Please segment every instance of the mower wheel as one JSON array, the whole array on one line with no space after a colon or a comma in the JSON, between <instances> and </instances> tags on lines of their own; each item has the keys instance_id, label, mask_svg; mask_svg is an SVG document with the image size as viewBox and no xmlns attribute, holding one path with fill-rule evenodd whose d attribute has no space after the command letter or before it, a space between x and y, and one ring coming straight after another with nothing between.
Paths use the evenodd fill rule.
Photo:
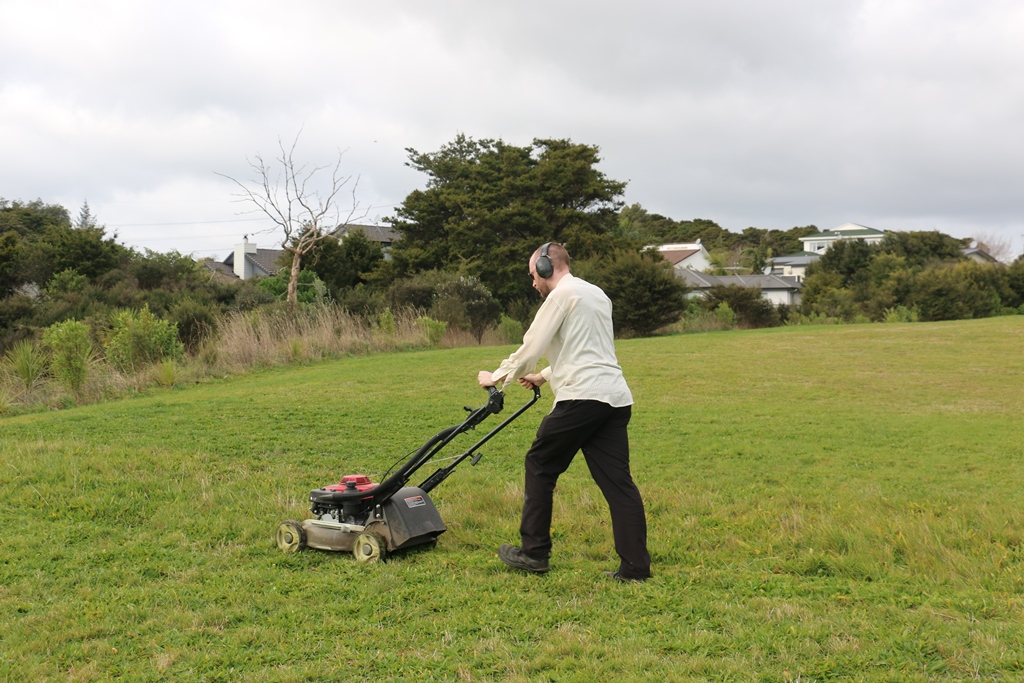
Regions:
<instances>
[{"instance_id":1,"label":"mower wheel","mask_svg":"<svg viewBox=\"0 0 1024 683\"><path fill-rule=\"evenodd\" d=\"M363 531L357 537L353 549L353 553L357 562L372 562L383 561L387 555L387 545L383 536L377 532L371 531Z\"/></svg>"},{"instance_id":2,"label":"mower wheel","mask_svg":"<svg viewBox=\"0 0 1024 683\"><path fill-rule=\"evenodd\" d=\"M287 520L280 523L277 528L275 534L275 540L277 545L283 552L290 553L298 552L306 547L306 535L301 523L293 520Z\"/></svg>"}]
</instances>

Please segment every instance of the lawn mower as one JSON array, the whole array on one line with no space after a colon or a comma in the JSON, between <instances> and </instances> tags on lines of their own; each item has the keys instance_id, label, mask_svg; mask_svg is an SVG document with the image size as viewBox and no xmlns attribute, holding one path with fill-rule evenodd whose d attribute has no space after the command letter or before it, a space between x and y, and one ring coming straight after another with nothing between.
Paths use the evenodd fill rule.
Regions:
<instances>
[{"instance_id":1,"label":"lawn mower","mask_svg":"<svg viewBox=\"0 0 1024 683\"><path fill-rule=\"evenodd\" d=\"M540 398L540 390L535 386L531 399L462 454L451 459L451 463L438 469L418 486L407 486L413 475L459 435L473 429L490 415L495 415L503 411L504 393L494 387L488 387L489 396L486 404L477 409L465 408L469 415L462 423L442 430L429 439L393 474L384 473L382 483L372 483L367 475L355 474L343 476L339 483L312 490L309 498L313 517L302 521L288 520L279 523L275 533L276 544L284 552L297 552L307 547L329 551L352 552L358 562L381 561L391 552L434 542L447 529L428 493L447 478L458 465L469 458L474 467L483 455L475 451L523 413Z\"/></svg>"}]
</instances>

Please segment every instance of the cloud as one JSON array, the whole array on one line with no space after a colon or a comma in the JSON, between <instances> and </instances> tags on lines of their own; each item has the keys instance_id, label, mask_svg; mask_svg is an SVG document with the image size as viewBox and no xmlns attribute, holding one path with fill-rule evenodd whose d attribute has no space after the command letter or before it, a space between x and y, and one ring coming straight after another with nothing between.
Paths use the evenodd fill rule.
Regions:
<instances>
[{"instance_id":1,"label":"cloud","mask_svg":"<svg viewBox=\"0 0 1024 683\"><path fill-rule=\"evenodd\" d=\"M433 152L459 133L525 145L535 137L565 137L602 148L602 169L615 180L628 180L626 200L675 218L709 217L732 229L818 224L824 228L851 220L894 230L929 224L1024 234L1018 189L1024 176L1024 93L1018 83L1024 60L1024 9L1009 1L896 0L665 2L558 1L485 4L460 0L353 3L313 0L285 5L267 0L163 3L117 1L0 0L0 17L15 27L0 45L0 145L6 153L0 195L77 204L86 198L110 224L189 223L202 206L209 220L229 220L237 209L213 172L242 177L254 152L273 153L280 139L299 137L301 154L318 164L343 150L346 170L359 176L360 201L380 216L426 180L405 166L407 147ZM214 248L211 230L167 229L163 241L180 235L182 250Z\"/></svg>"}]
</instances>

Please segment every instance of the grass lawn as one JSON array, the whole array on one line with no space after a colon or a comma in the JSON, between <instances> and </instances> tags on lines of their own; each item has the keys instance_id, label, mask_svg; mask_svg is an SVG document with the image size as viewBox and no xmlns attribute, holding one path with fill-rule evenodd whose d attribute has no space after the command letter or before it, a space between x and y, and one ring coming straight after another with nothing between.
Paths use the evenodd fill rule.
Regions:
<instances>
[{"instance_id":1,"label":"grass lawn","mask_svg":"<svg viewBox=\"0 0 1024 683\"><path fill-rule=\"evenodd\" d=\"M432 494L449 528L434 549L400 553L384 564L357 565L348 554L278 552L271 537L279 520L306 516L308 491L350 473L377 475L440 429L463 420L462 406L483 404L475 373L495 367L511 346L379 355L275 370L108 404L0 419L0 680L287 681L325 680L700 681L901 681L1024 680L1024 316L948 323L784 328L619 341L619 356L637 400L631 432L634 474L647 503L655 578L641 586L609 582L601 570L616 568L607 510L580 457L563 477L556 495L552 572L542 577L507 571L494 554L501 542L517 543L523 454L551 400L549 395L486 446L478 467L466 463ZM527 391L512 388L505 411L527 400Z\"/></svg>"}]
</instances>

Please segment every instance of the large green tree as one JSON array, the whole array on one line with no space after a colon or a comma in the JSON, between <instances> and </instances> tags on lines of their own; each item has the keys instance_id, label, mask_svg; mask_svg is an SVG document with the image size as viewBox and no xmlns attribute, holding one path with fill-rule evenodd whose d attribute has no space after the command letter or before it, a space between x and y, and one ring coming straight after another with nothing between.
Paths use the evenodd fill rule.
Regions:
<instances>
[{"instance_id":1,"label":"large green tree","mask_svg":"<svg viewBox=\"0 0 1024 683\"><path fill-rule=\"evenodd\" d=\"M581 264L577 274L601 287L613 303L612 317L616 334L623 336L648 336L658 329L679 321L685 308L687 288L684 282L676 276L671 265L655 252L647 251L641 253L622 251L611 257L605 257Z\"/></svg>"},{"instance_id":2,"label":"large green tree","mask_svg":"<svg viewBox=\"0 0 1024 683\"><path fill-rule=\"evenodd\" d=\"M329 287L333 296L339 297L342 291L367 282L367 275L385 258L380 244L369 239L363 229L358 227L351 230L341 241L333 239L322 240L307 254L308 268L317 274Z\"/></svg>"},{"instance_id":3,"label":"large green tree","mask_svg":"<svg viewBox=\"0 0 1024 683\"><path fill-rule=\"evenodd\" d=\"M958 239L937 231L916 231L914 232L887 232L879 246L880 251L893 254L905 258L910 266L921 266L940 262L960 259L962 249L968 240Z\"/></svg>"},{"instance_id":4,"label":"large green tree","mask_svg":"<svg viewBox=\"0 0 1024 683\"><path fill-rule=\"evenodd\" d=\"M677 221L659 214L649 212L637 202L620 210L616 228L618 234L642 246L679 242L694 242L698 240L708 249L717 254L720 261L738 260L742 266L758 272L762 270L771 256L780 256L802 251L802 245L799 238L819 232L816 226L797 226L785 231L752 227L745 228L741 234L732 233L712 220L699 218L682 221Z\"/></svg>"},{"instance_id":5,"label":"large green tree","mask_svg":"<svg viewBox=\"0 0 1024 683\"><path fill-rule=\"evenodd\" d=\"M525 298L531 293L526 261L534 249L545 241L562 242L575 259L610 253L628 241L615 235L624 183L612 180L597 169L599 148L566 140L536 139L528 146L518 146L491 139L477 140L461 135L432 154L409 149L409 166L428 175L427 188L413 191L399 208L392 224L403 235L393 248L394 259L404 273L434 269L455 270L478 277L502 302Z\"/></svg>"},{"instance_id":6,"label":"large green tree","mask_svg":"<svg viewBox=\"0 0 1024 683\"><path fill-rule=\"evenodd\" d=\"M1024 282L1019 269L998 264L978 264L966 259L961 253L964 241L935 231L927 232L889 232L879 244L870 245L858 240L842 240L837 242L810 268L804 282L801 307L804 314L819 314L851 320L863 316L873 320L885 320L896 307L911 309L924 321L987 317L1016 311L1024 300Z\"/></svg>"},{"instance_id":7,"label":"large green tree","mask_svg":"<svg viewBox=\"0 0 1024 683\"><path fill-rule=\"evenodd\" d=\"M14 230L10 230L0 233L0 298L4 298L12 293L21 282L20 266L22 258L23 242L19 235Z\"/></svg>"},{"instance_id":8,"label":"large green tree","mask_svg":"<svg viewBox=\"0 0 1024 683\"><path fill-rule=\"evenodd\" d=\"M108 238L103 227L97 226L93 220L73 224L67 211L63 206L44 204L41 200L25 203L14 201L0 200L0 234L5 236L3 250L15 261L7 264L3 276L3 287L7 290L22 284L31 283L44 287L52 276L67 269L73 269L91 279L115 269L129 251L116 243L116 235ZM83 216L90 216L85 206Z\"/></svg>"}]
</instances>

